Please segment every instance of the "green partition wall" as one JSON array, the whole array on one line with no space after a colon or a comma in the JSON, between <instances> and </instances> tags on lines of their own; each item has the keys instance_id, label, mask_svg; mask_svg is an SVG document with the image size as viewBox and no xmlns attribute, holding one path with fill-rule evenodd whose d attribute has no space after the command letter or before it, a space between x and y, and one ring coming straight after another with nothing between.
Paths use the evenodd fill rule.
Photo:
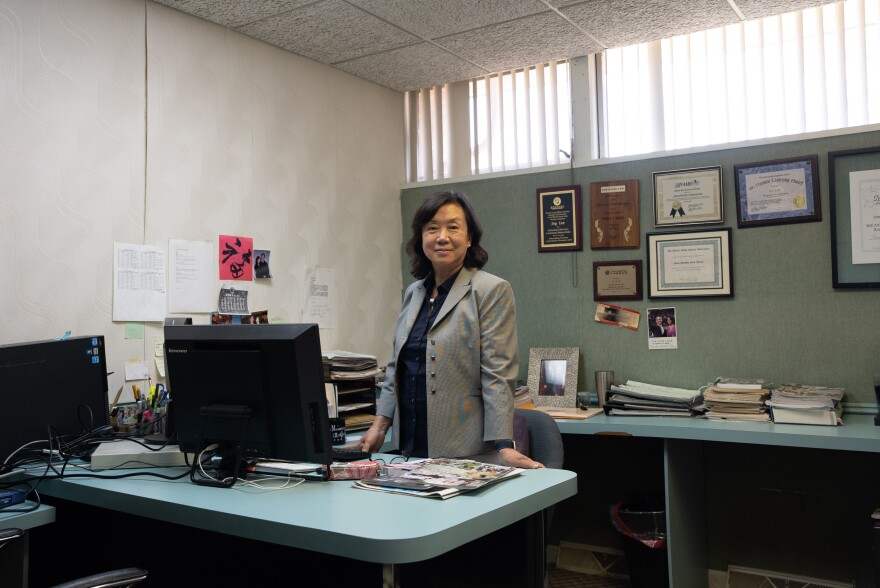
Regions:
<instances>
[{"instance_id":1,"label":"green partition wall","mask_svg":"<svg viewBox=\"0 0 880 588\"><path fill-rule=\"evenodd\" d=\"M451 188L467 193L474 201L484 228L484 244L491 257L485 269L510 281L517 299L521 380L526 381L530 348L579 347L578 390L594 390L593 373L597 370L614 370L616 381L633 380L695 389L717 376L762 377L777 383L788 382L845 387L851 409L864 402L866 410L873 410L872 377L880 371L880 289L835 290L832 285L828 152L880 146L880 130L771 144L715 150L575 168L403 189L401 196L404 241L409 237L411 216L424 197L433 191ZM653 227L652 172L716 165L722 165L724 224L680 229L732 227L732 263L734 295L729 298L648 299L645 233L679 229ZM818 155L822 221L737 229L733 166L812 154ZM597 181L639 179L641 219L640 249L589 249L589 183ZM536 189L579 184L583 195L585 248L578 252L538 253ZM593 261L643 260L644 300L609 302L642 312L638 332L596 322L592 278ZM678 350L649 350L645 310L655 307L676 307ZM412 282L405 254L401 260L405 284Z\"/></svg>"}]
</instances>

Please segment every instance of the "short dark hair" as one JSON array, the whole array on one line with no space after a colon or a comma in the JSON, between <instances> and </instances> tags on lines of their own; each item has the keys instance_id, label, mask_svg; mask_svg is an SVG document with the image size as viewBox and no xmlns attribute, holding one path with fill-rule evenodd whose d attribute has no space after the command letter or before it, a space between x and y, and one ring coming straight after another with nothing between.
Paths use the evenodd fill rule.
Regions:
<instances>
[{"instance_id":1,"label":"short dark hair","mask_svg":"<svg viewBox=\"0 0 880 588\"><path fill-rule=\"evenodd\" d=\"M420 280L426 277L434 270L423 250L422 243L422 229L428 222L432 220L441 207L448 204L458 204L464 210L470 241L470 246L465 254L464 267L482 269L488 260L488 253L480 244L482 229L474 207L469 198L463 193L452 191L442 191L430 194L422 203L414 214L411 225L412 234L406 245L406 250L410 258L410 270L412 275Z\"/></svg>"}]
</instances>

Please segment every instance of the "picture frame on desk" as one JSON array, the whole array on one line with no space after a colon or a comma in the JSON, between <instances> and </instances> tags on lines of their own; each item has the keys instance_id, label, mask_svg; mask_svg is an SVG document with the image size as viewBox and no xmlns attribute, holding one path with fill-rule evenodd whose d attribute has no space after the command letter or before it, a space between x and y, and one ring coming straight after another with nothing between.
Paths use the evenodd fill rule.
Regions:
<instances>
[{"instance_id":1,"label":"picture frame on desk","mask_svg":"<svg viewBox=\"0 0 880 588\"><path fill-rule=\"evenodd\" d=\"M735 165L734 170L738 224L739 228L796 223L821 221L821 201L819 197L818 155L807 156Z\"/></svg>"},{"instance_id":2,"label":"picture frame on desk","mask_svg":"<svg viewBox=\"0 0 880 588\"><path fill-rule=\"evenodd\" d=\"M829 152L828 157L830 220L833 289L869 289L880 288L880 147Z\"/></svg>"},{"instance_id":3,"label":"picture frame on desk","mask_svg":"<svg viewBox=\"0 0 880 588\"><path fill-rule=\"evenodd\" d=\"M733 297L733 285L731 251L731 228L721 228L713 230L697 230L672 233L647 233L648 283L648 295L649 299L697 297Z\"/></svg>"},{"instance_id":4,"label":"picture frame on desk","mask_svg":"<svg viewBox=\"0 0 880 588\"><path fill-rule=\"evenodd\" d=\"M577 379L579 355L579 348L531 348L529 355L528 384L532 402L536 407L547 406L559 408L575 408L577 404Z\"/></svg>"}]
</instances>

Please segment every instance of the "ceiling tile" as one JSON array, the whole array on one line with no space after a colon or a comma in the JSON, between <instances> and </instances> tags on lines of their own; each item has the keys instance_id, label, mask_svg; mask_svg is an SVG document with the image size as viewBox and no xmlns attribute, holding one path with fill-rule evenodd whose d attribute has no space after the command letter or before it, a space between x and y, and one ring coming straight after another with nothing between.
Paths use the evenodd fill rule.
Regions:
<instances>
[{"instance_id":1,"label":"ceiling tile","mask_svg":"<svg viewBox=\"0 0 880 588\"><path fill-rule=\"evenodd\" d=\"M821 5L838 1L836 0L734 0L745 17L748 20L792 12Z\"/></svg>"},{"instance_id":2,"label":"ceiling tile","mask_svg":"<svg viewBox=\"0 0 880 588\"><path fill-rule=\"evenodd\" d=\"M612 3L605 0L591 0L582 3L566 7L559 10L575 23L594 36L608 48L626 46L710 29L741 21L726 0L617 0Z\"/></svg>"},{"instance_id":3,"label":"ceiling tile","mask_svg":"<svg viewBox=\"0 0 880 588\"><path fill-rule=\"evenodd\" d=\"M326 0L237 28L240 32L301 55L325 63L332 63L383 51L418 42L420 39L365 12L341 0Z\"/></svg>"},{"instance_id":4,"label":"ceiling tile","mask_svg":"<svg viewBox=\"0 0 880 588\"><path fill-rule=\"evenodd\" d=\"M388 51L381 54L362 57L336 64L337 68L401 92L449 82L476 78L490 73L429 43L425 42L407 48Z\"/></svg>"},{"instance_id":5,"label":"ceiling tile","mask_svg":"<svg viewBox=\"0 0 880 588\"><path fill-rule=\"evenodd\" d=\"M548 61L590 54L602 49L594 40L554 12L548 12L470 31L438 39L437 43L451 52L477 64L491 72L497 72L518 67L529 66Z\"/></svg>"},{"instance_id":6,"label":"ceiling tile","mask_svg":"<svg viewBox=\"0 0 880 588\"><path fill-rule=\"evenodd\" d=\"M314 0L153 0L159 3L215 23L233 28L314 2Z\"/></svg>"},{"instance_id":7,"label":"ceiling tile","mask_svg":"<svg viewBox=\"0 0 880 588\"><path fill-rule=\"evenodd\" d=\"M452 0L439 1L433 0L346 0L350 3L354 4L383 19L404 29L428 39L432 39L534 14L548 11L548 7L538 0Z\"/></svg>"}]
</instances>

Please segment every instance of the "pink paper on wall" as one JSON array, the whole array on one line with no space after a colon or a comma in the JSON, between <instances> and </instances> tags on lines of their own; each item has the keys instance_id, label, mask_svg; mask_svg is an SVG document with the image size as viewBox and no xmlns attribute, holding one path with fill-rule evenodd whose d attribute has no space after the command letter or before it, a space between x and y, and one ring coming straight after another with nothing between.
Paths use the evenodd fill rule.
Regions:
<instances>
[{"instance_id":1,"label":"pink paper on wall","mask_svg":"<svg viewBox=\"0 0 880 588\"><path fill-rule=\"evenodd\" d=\"M253 248L253 238L225 235L219 235L219 279L224 280L240 280L251 281L253 277L253 266L252 262Z\"/></svg>"}]
</instances>

